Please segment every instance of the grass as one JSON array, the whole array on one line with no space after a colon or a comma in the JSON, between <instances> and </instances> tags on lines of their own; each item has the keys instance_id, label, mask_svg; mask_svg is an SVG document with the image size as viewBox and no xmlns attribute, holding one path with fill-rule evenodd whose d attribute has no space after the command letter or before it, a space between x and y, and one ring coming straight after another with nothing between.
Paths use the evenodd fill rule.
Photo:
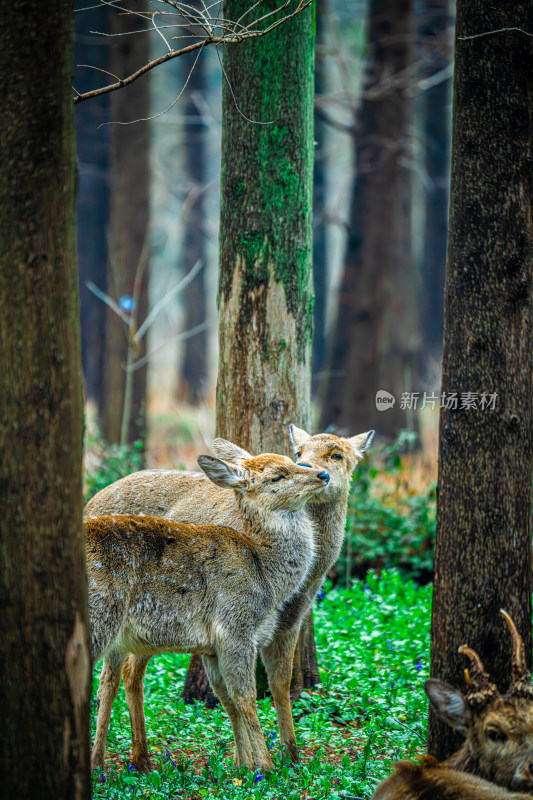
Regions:
<instances>
[{"instance_id":1,"label":"grass","mask_svg":"<svg viewBox=\"0 0 533 800\"><path fill-rule=\"evenodd\" d=\"M316 640L322 679L321 691L304 693L293 709L302 759L296 767L282 762L274 708L269 698L258 702L259 719L273 755L275 770L264 775L233 768L233 742L229 720L221 708L208 712L201 706L185 706L180 697L189 658L185 655L161 655L150 661L145 681L145 706L149 744L157 769L149 775L140 776L128 762L130 747L129 718L122 685L113 708L105 773L93 776L95 798L236 798L290 798L306 800L370 798L377 784L390 773L392 762L425 751L427 707L422 685L429 672L430 587L420 587L395 572L384 572L380 578L371 574L348 589L338 587L327 592L315 611ZM94 673L93 700L97 691L99 666ZM92 731L94 737L96 707L93 702Z\"/></svg>"}]
</instances>

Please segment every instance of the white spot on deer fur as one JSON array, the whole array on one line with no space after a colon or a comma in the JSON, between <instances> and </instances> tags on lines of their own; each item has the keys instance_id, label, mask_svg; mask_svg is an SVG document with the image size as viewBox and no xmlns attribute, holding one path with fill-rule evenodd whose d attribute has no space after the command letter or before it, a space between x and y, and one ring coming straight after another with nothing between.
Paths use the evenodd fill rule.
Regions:
<instances>
[{"instance_id":1,"label":"white spot on deer fur","mask_svg":"<svg viewBox=\"0 0 533 800\"><path fill-rule=\"evenodd\" d=\"M102 564L101 562L97 561L93 561L92 564L93 568L97 569L101 569L103 565Z\"/></svg>"}]
</instances>

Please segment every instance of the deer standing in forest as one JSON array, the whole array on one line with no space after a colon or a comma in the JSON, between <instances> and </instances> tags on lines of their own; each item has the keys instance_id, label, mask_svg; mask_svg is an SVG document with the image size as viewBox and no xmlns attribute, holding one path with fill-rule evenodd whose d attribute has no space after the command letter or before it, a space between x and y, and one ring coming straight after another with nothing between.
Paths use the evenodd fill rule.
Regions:
<instances>
[{"instance_id":1,"label":"deer standing in forest","mask_svg":"<svg viewBox=\"0 0 533 800\"><path fill-rule=\"evenodd\" d=\"M513 621L505 611L501 611L512 636L511 685L506 694L500 695L495 685L491 682L477 653L466 645L460 647L458 652L470 658L471 666L465 673L468 688L466 695L439 680L430 679L425 682L425 691L438 717L465 735L466 739L459 751L441 763L429 755L419 764L400 762L393 773L375 792L373 800L466 800L503 800L507 798L525 798L533 795L533 684L525 660L524 645Z\"/></svg>"},{"instance_id":2,"label":"deer standing in forest","mask_svg":"<svg viewBox=\"0 0 533 800\"><path fill-rule=\"evenodd\" d=\"M270 641L260 648L276 710L282 746L286 748L293 762L299 760L290 701L290 688L294 655L302 622L324 580L325 575L338 558L345 533L348 496L352 473L372 443L374 430L347 439L326 433L313 436L291 424L290 439L295 457L301 465L329 472L329 481L323 490L312 495L306 507L315 529L315 559L305 579L278 615L276 628ZM244 530L236 497L210 482L204 474L172 470L147 470L132 474L112 484L95 495L85 508L85 517L111 513L150 514L178 522L224 524L238 531ZM150 770L142 701L143 681L150 654L126 657L122 672L128 706L138 708L136 732L133 736L132 762L142 773ZM226 440L215 439L211 446L215 455L242 466L252 457L248 452ZM104 703L108 685L113 688L115 676L106 674L107 667L105 663L100 678L99 700Z\"/></svg>"},{"instance_id":3,"label":"deer standing in forest","mask_svg":"<svg viewBox=\"0 0 533 800\"><path fill-rule=\"evenodd\" d=\"M241 532L212 525L184 525L149 516L113 515L85 519L92 658L105 657L92 767L103 767L106 740L112 704L119 686L122 663L126 654L147 657L160 652L201 653L211 685L230 717L235 741L235 764L272 769L272 761L259 725L256 708L255 666L257 647L267 646L277 625L280 607L298 590L311 568L315 555L314 527L303 508L309 497L325 489L330 479L327 471L295 465L289 458L277 455L262 455L237 465L208 456L200 456L198 462L210 480L226 490L233 489L245 531ZM142 693L130 690L127 697L131 719L134 751L145 736Z\"/></svg>"}]
</instances>

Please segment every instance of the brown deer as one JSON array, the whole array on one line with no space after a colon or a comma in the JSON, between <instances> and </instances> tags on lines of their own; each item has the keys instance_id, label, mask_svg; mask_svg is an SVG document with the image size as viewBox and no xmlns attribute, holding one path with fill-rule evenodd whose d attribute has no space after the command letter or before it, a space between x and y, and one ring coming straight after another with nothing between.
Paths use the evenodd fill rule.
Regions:
<instances>
[{"instance_id":1,"label":"brown deer","mask_svg":"<svg viewBox=\"0 0 533 800\"><path fill-rule=\"evenodd\" d=\"M323 490L310 497L306 510L316 527L315 560L300 588L281 611L272 640L260 648L277 713L281 742L294 762L299 759L290 703L290 687L293 659L301 624L323 582L326 573L338 558L345 533L348 494L353 471L371 444L374 430L349 438L343 438L330 434L311 435L291 424L290 437L295 456L300 464L327 471L330 480ZM180 471L146 470L127 476L99 492L86 506L85 515L117 513L145 513L180 522L202 523L208 520L214 524L227 525L237 530L243 529L239 508L233 493L221 489L210 482L204 474ZM150 656L127 657L122 670L129 708L142 709L143 679ZM244 466L252 456L241 448L223 439L214 439L212 449L216 456ZM133 762L140 771L150 770L143 716L136 725L139 740L134 739ZM113 683L105 677L105 664L100 681L99 698L103 701L106 687Z\"/></svg>"},{"instance_id":2,"label":"brown deer","mask_svg":"<svg viewBox=\"0 0 533 800\"><path fill-rule=\"evenodd\" d=\"M231 719L236 749L235 764L272 769L272 762L257 719L255 680L256 651L271 640L282 605L297 591L309 572L315 555L313 524L302 507L313 494L324 490L330 477L324 470L301 467L282 455L262 455L237 465L208 456L200 456L198 461L208 478L221 487L232 489L243 521L244 532L212 525L185 525L150 516L112 515L86 519L86 532L92 660L105 656L96 734L93 752L93 767L102 767L112 703L119 686L122 663L127 653L146 658L158 652L184 652L201 654L213 688ZM149 762L148 752L138 752L139 743L145 738L142 693L128 692L133 737L134 763L139 755Z\"/></svg>"},{"instance_id":3,"label":"brown deer","mask_svg":"<svg viewBox=\"0 0 533 800\"><path fill-rule=\"evenodd\" d=\"M507 613L501 610L512 636L511 685L507 693L502 696L491 682L477 653L465 644L458 651L470 659L472 667L464 672L468 688L466 695L439 680L427 679L424 687L433 708L441 719L465 735L465 741L459 751L441 763L429 755L419 765L408 762L397 764L394 774L379 786L372 800L426 800L454 800L460 798L467 800L501 800L512 797L529 798L533 793L533 683L526 665L524 645L514 623Z\"/></svg>"}]
</instances>

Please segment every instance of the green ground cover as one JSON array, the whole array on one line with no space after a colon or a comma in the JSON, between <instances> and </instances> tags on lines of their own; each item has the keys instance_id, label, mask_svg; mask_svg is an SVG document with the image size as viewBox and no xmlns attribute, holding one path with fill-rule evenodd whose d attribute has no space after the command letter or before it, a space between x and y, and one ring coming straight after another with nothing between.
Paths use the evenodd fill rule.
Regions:
<instances>
[{"instance_id":1,"label":"green ground cover","mask_svg":"<svg viewBox=\"0 0 533 800\"><path fill-rule=\"evenodd\" d=\"M305 693L293 708L302 760L295 768L282 761L274 709L269 698L258 702L260 722L272 750L275 770L264 775L235 769L232 764L233 748L230 724L223 710L206 711L202 706L185 706L180 697L189 656L163 655L151 660L145 682L145 705L149 743L157 769L149 775L141 776L129 765L130 739L129 717L122 687L115 702L108 740L108 757L104 774L94 775L94 795L99 798L236 798L302 798L306 800L369 798L377 784L388 774L394 761L425 751L427 707L422 685L429 672L429 638L431 587L420 587L396 572L368 576L348 589L340 587L327 591L315 611L316 638L323 687L319 692ZM96 712L95 699L100 666L94 670L92 729L93 737Z\"/></svg>"}]
</instances>

